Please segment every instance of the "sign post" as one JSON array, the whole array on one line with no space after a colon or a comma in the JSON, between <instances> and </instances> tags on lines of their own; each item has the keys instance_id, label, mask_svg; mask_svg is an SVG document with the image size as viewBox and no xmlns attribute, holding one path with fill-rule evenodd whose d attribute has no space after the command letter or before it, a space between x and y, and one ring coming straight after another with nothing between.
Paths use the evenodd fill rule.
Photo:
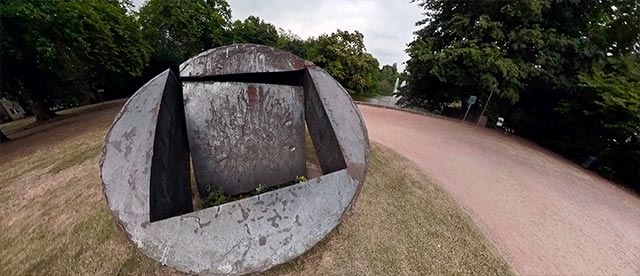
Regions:
<instances>
[{"instance_id":1,"label":"sign post","mask_svg":"<svg viewBox=\"0 0 640 276\"><path fill-rule=\"evenodd\" d=\"M463 122L465 122L469 112L472 105L475 104L477 97L473 95L471 95L467 101L468 107L463 119Z\"/></svg>"},{"instance_id":2,"label":"sign post","mask_svg":"<svg viewBox=\"0 0 640 276\"><path fill-rule=\"evenodd\" d=\"M488 98L480 115L480 118L483 116L490 101L493 94L493 92L492 90ZM477 123L475 124L478 125L480 121L480 120L481 119L479 119Z\"/></svg>"}]
</instances>

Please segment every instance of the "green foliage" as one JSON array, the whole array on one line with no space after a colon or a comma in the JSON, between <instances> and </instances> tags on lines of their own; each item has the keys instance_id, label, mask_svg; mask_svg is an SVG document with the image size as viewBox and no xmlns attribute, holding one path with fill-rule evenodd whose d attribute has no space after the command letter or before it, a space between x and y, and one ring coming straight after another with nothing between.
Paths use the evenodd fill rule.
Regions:
<instances>
[{"instance_id":1,"label":"green foliage","mask_svg":"<svg viewBox=\"0 0 640 276\"><path fill-rule=\"evenodd\" d=\"M254 43L277 47L318 63L354 94L374 94L378 88L378 62L364 48L363 35L357 31L353 33L340 31L304 41L289 31L280 29L253 15L242 21L231 22L231 10L226 0L149 0L135 13L130 0L45 1L31 0L0 0L1 24L0 49L2 64L0 88L4 97L28 103L37 120L46 120L56 115L49 109L56 101L63 100L72 104L83 104L127 95L142 83L167 68L174 68L189 57L212 48L232 43Z\"/></svg>"},{"instance_id":2,"label":"green foliage","mask_svg":"<svg viewBox=\"0 0 640 276\"><path fill-rule=\"evenodd\" d=\"M584 100L562 103L559 110L567 115L574 110L581 110L583 114L582 118L575 118L576 121L580 120L581 125L589 131L599 135L591 135L588 140L591 150L589 154L597 155L601 160L602 165L598 170L609 176L630 183L640 183L640 60L638 56L621 56L609 58L589 71L579 74Z\"/></svg>"},{"instance_id":3,"label":"green foliage","mask_svg":"<svg viewBox=\"0 0 640 276\"><path fill-rule=\"evenodd\" d=\"M96 89L104 89L107 94L122 88L116 80L139 76L148 56L148 49L139 32L139 27L132 15L128 14L124 6L119 1L101 1L97 0L77 1L47 1L25 0L23 1L4 1L0 2L1 25L0 52L3 65L2 76L2 88L3 94L15 99L25 100L29 102L38 119L48 119L52 114L48 110L49 101L55 98L61 98L73 102L81 102L92 101L101 96L96 93Z\"/></svg>"},{"instance_id":4,"label":"green foliage","mask_svg":"<svg viewBox=\"0 0 640 276\"><path fill-rule=\"evenodd\" d=\"M289 52L301 57L307 57L306 48L306 42L299 37L299 36L295 34L290 31L282 29L278 30L279 35L277 47L281 49Z\"/></svg>"},{"instance_id":5,"label":"green foliage","mask_svg":"<svg viewBox=\"0 0 640 276\"><path fill-rule=\"evenodd\" d=\"M150 64L150 74L154 75L158 72L173 66L177 66L188 58L205 50L230 43L228 31L231 18L231 11L228 4L225 0L177 0L173 1L157 0L149 0L140 8L139 17L142 27L141 31L148 44L153 48Z\"/></svg>"},{"instance_id":6,"label":"green foliage","mask_svg":"<svg viewBox=\"0 0 640 276\"><path fill-rule=\"evenodd\" d=\"M255 16L250 16L243 21L237 20L231 26L231 40L235 43L247 43L260 44L279 48L309 60L323 68L353 94L361 95L365 94L372 95L377 93L379 77L378 62L371 54L367 53L364 44L364 36L357 31L352 33L338 30L334 33L304 40L289 31L278 29L273 25Z\"/></svg>"},{"instance_id":7,"label":"green foliage","mask_svg":"<svg viewBox=\"0 0 640 276\"><path fill-rule=\"evenodd\" d=\"M270 46L276 46L280 40L279 34L275 26L266 22L258 17L250 16L243 21L238 20L233 23L231 31L232 37L234 43L247 43L260 44Z\"/></svg>"},{"instance_id":8,"label":"green foliage","mask_svg":"<svg viewBox=\"0 0 640 276\"><path fill-rule=\"evenodd\" d=\"M307 179L304 175L302 176L297 176L295 182L296 183L306 182L307 180Z\"/></svg>"},{"instance_id":9,"label":"green foliage","mask_svg":"<svg viewBox=\"0 0 640 276\"><path fill-rule=\"evenodd\" d=\"M640 39L640 3L633 0L569 1L526 0L517 1L477 1L423 0L418 3L427 10L427 19L417 23L422 27L407 50L410 57L406 67L408 85L401 90L402 104L421 106L436 110L449 103L465 99L470 95L477 95L481 106L492 91L495 99L488 109L488 115L506 117L509 124L521 134L577 160L582 160L588 156L600 157L600 171L632 185L639 183L640 165L638 158L638 89L637 74Z\"/></svg>"},{"instance_id":10,"label":"green foliage","mask_svg":"<svg viewBox=\"0 0 640 276\"><path fill-rule=\"evenodd\" d=\"M359 95L368 94L375 94L379 77L379 63L371 54L367 53L364 44L364 35L357 31L352 32L338 30L330 35L322 35L318 37L307 40L306 50L307 58L325 70L353 94Z\"/></svg>"},{"instance_id":11,"label":"green foliage","mask_svg":"<svg viewBox=\"0 0 640 276\"><path fill-rule=\"evenodd\" d=\"M377 93L384 95L392 95L393 91L396 80L401 76L397 70L397 66L395 63L392 65L384 65L380 70L380 80L377 85Z\"/></svg>"},{"instance_id":12,"label":"green foliage","mask_svg":"<svg viewBox=\"0 0 640 276\"><path fill-rule=\"evenodd\" d=\"M261 194L278 189L290 186L299 183L307 181L307 178L304 176L296 176L295 180L287 182L277 185L268 187L260 184L252 191L247 193L234 196L225 195L221 190L212 185L206 187L207 194L204 198L201 203L202 205L200 209L203 209L224 204L230 202L238 200L247 197L255 196Z\"/></svg>"},{"instance_id":13,"label":"green foliage","mask_svg":"<svg viewBox=\"0 0 640 276\"><path fill-rule=\"evenodd\" d=\"M380 80L377 85L377 90L379 94L384 95L391 95L393 91L394 87L388 80L382 79L384 80Z\"/></svg>"},{"instance_id":14,"label":"green foliage","mask_svg":"<svg viewBox=\"0 0 640 276\"><path fill-rule=\"evenodd\" d=\"M224 194L221 190L212 185L206 187L207 193L208 193L206 197L202 199L202 209L203 209L224 204L229 202L232 201L229 197Z\"/></svg>"}]
</instances>

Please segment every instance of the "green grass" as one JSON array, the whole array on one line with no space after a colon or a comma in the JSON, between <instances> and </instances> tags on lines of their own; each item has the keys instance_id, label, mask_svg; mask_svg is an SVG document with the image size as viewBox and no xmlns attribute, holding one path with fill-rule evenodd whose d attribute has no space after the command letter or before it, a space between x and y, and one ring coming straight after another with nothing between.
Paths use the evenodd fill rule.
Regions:
<instances>
[{"instance_id":1,"label":"green grass","mask_svg":"<svg viewBox=\"0 0 640 276\"><path fill-rule=\"evenodd\" d=\"M72 139L0 165L0 275L173 275L175 271L159 265L134 249L116 227L102 197L98 165L100 147L108 125L96 125L94 129L80 133ZM511 270L475 225L447 194L405 159L380 146L373 146L367 181L353 211L329 236L301 257L268 271L265 275L511 275Z\"/></svg>"},{"instance_id":2,"label":"green grass","mask_svg":"<svg viewBox=\"0 0 640 276\"><path fill-rule=\"evenodd\" d=\"M59 117L54 118L54 121L64 119L64 117L73 116L108 108L115 103L123 100L114 100L101 103L86 105L72 108L55 112ZM20 119L16 120L2 124L0 124L0 129L6 134L10 135L17 132L37 126L41 124L45 124L49 122L36 122L34 116L30 116Z\"/></svg>"},{"instance_id":3,"label":"green grass","mask_svg":"<svg viewBox=\"0 0 640 276\"><path fill-rule=\"evenodd\" d=\"M0 125L0 128L6 133L13 133L22 129L24 129L35 123L35 117L31 116L13 121Z\"/></svg>"},{"instance_id":4,"label":"green grass","mask_svg":"<svg viewBox=\"0 0 640 276\"><path fill-rule=\"evenodd\" d=\"M66 154L62 154L58 160L49 168L49 173L55 174L61 171L72 167L81 164L87 160L98 155L101 151L102 145L98 143L93 143L95 144L83 145L78 148Z\"/></svg>"}]
</instances>

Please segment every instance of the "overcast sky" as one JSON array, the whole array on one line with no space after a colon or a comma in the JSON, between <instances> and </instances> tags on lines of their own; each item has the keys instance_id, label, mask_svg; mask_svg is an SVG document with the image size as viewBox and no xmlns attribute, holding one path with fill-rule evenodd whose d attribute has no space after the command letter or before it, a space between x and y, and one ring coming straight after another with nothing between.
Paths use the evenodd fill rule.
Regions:
<instances>
[{"instance_id":1,"label":"overcast sky","mask_svg":"<svg viewBox=\"0 0 640 276\"><path fill-rule=\"evenodd\" d=\"M423 18L421 9L409 0L308 0L304 1L292 0L227 0L231 7L233 18L242 20L251 15L257 16L285 30L290 30L304 39L313 36L333 32L337 29L352 31L357 30L364 34L366 49L380 61L381 65L396 63L401 70L405 66L401 64L409 58L404 51L407 43L412 41L413 33L416 29L415 23ZM133 0L138 9L145 0Z\"/></svg>"}]
</instances>

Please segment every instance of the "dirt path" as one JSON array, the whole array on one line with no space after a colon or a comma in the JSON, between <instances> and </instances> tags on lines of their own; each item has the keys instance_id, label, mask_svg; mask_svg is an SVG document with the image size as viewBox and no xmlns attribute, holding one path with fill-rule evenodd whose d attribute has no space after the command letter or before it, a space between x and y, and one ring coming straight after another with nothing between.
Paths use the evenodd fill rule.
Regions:
<instances>
[{"instance_id":1,"label":"dirt path","mask_svg":"<svg viewBox=\"0 0 640 276\"><path fill-rule=\"evenodd\" d=\"M396 151L416 163L439 184L444 187L496 244L520 275L640 275L640 198L619 188L605 179L584 170L528 142L508 137L496 132L452 121L367 106L359 106L366 122L371 140L382 144Z\"/></svg>"}]
</instances>

